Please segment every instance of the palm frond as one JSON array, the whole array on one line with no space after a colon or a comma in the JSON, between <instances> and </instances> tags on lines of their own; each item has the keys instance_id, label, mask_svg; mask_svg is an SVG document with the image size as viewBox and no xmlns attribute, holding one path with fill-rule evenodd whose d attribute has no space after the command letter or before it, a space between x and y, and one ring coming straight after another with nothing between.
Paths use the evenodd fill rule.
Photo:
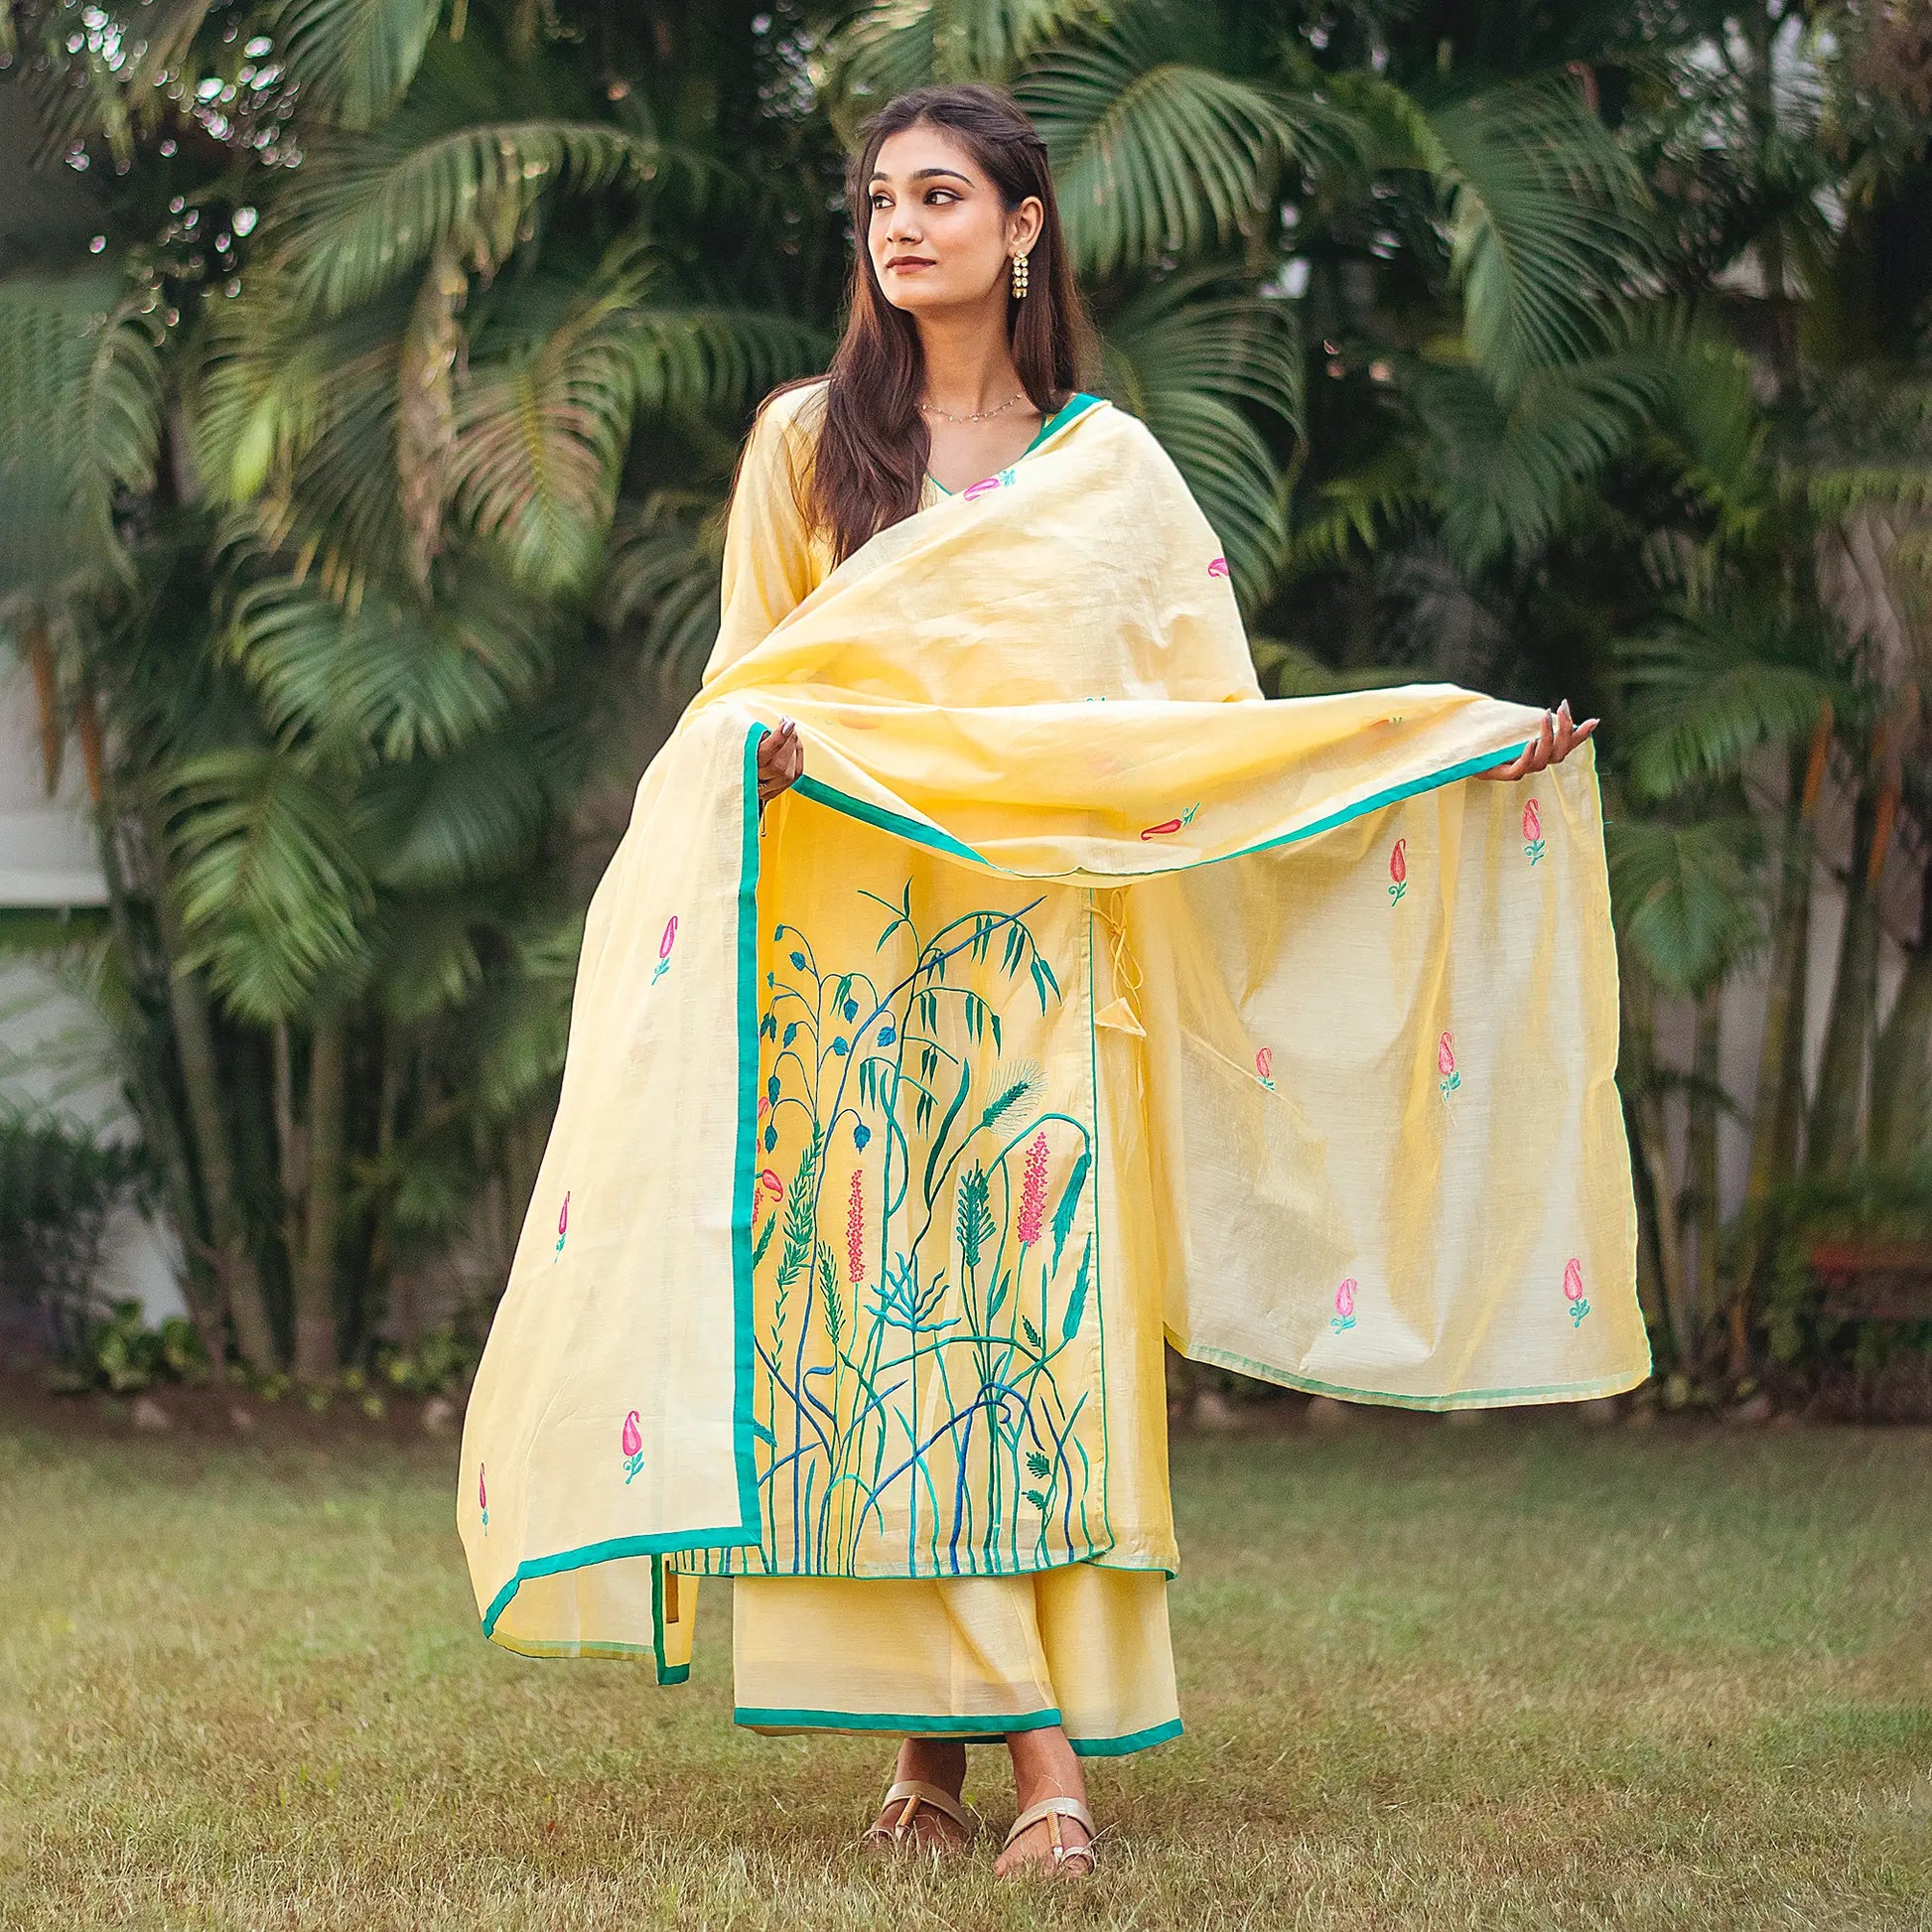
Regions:
<instances>
[{"instance_id":1,"label":"palm frond","mask_svg":"<svg viewBox=\"0 0 1932 1932\"><path fill-rule=\"evenodd\" d=\"M306 100L346 129L369 129L402 98L417 70L443 10L442 0L283 0L270 8L262 26L274 44L274 54Z\"/></svg>"},{"instance_id":2,"label":"palm frond","mask_svg":"<svg viewBox=\"0 0 1932 1932\"><path fill-rule=\"evenodd\" d=\"M447 243L484 274L507 258L539 197L552 188L594 189L629 176L647 178L662 157L657 144L610 125L539 120L446 127L404 112L368 136L343 136L315 146L278 202L265 238L270 259L288 278L292 299L306 311L338 315L411 274Z\"/></svg>"},{"instance_id":3,"label":"palm frond","mask_svg":"<svg viewBox=\"0 0 1932 1932\"><path fill-rule=\"evenodd\" d=\"M357 860L341 802L328 785L294 761L266 748L235 748L189 759L160 780L185 947L181 965L207 968L216 989L236 1014L258 1024L307 1011L323 981L352 979L366 959L360 924L374 903L371 885Z\"/></svg>"},{"instance_id":4,"label":"palm frond","mask_svg":"<svg viewBox=\"0 0 1932 1932\"><path fill-rule=\"evenodd\" d=\"M1352 120L1327 102L1225 71L1212 9L1172 0L1127 0L1093 32L1039 56L1015 84L1015 92L1047 143L1071 249L1080 267L1103 274L1189 256L1273 218L1268 193L1279 165L1288 158L1353 148L1357 140Z\"/></svg>"},{"instance_id":5,"label":"palm frond","mask_svg":"<svg viewBox=\"0 0 1932 1932\"><path fill-rule=\"evenodd\" d=\"M1419 168L1432 179L1446 228L1450 272L1462 293L1465 338L1472 357L1501 390L1512 391L1540 369L1600 354L1610 341L1607 326L1620 299L1631 293L1653 262L1647 192L1637 170L1593 112L1570 75L1512 82L1440 105L1425 106L1377 75L1356 73L1338 83L1338 97L1361 111L1382 133L1387 166Z\"/></svg>"},{"instance_id":6,"label":"palm frond","mask_svg":"<svg viewBox=\"0 0 1932 1932\"><path fill-rule=\"evenodd\" d=\"M839 36L836 93L849 120L903 92L938 81L1005 80L1020 62L1080 21L1102 14L1101 0L884 0L864 8Z\"/></svg>"},{"instance_id":7,"label":"palm frond","mask_svg":"<svg viewBox=\"0 0 1932 1932\"><path fill-rule=\"evenodd\" d=\"M552 667L555 632L546 612L474 566L454 572L431 603L371 590L346 610L312 580L277 575L236 592L219 653L239 668L258 697L266 724L286 744L311 744L344 765L445 756L499 725L538 690Z\"/></svg>"},{"instance_id":8,"label":"palm frond","mask_svg":"<svg viewBox=\"0 0 1932 1932\"><path fill-rule=\"evenodd\" d=\"M1763 892L1753 870L1760 835L1755 820L1741 814L1716 816L1686 824L1619 817L1607 829L1610 877L1617 929L1629 953L1655 983L1668 993L1695 995L1750 957L1764 943Z\"/></svg>"}]
</instances>

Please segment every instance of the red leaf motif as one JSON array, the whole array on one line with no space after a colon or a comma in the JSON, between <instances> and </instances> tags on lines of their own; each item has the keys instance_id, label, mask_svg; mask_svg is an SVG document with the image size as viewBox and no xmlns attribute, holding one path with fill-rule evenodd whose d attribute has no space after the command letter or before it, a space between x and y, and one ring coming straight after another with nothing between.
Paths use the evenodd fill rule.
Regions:
<instances>
[{"instance_id":1,"label":"red leaf motif","mask_svg":"<svg viewBox=\"0 0 1932 1932\"><path fill-rule=\"evenodd\" d=\"M1403 884L1406 880L1405 839L1398 839L1392 848L1389 864L1390 877L1395 884Z\"/></svg>"},{"instance_id":2,"label":"red leaf motif","mask_svg":"<svg viewBox=\"0 0 1932 1932\"><path fill-rule=\"evenodd\" d=\"M622 1426L621 1443L623 1452L626 1457L637 1456L643 1448L639 1424L639 1414L634 1409L627 1413Z\"/></svg>"},{"instance_id":3,"label":"red leaf motif","mask_svg":"<svg viewBox=\"0 0 1932 1932\"><path fill-rule=\"evenodd\" d=\"M1439 1072L1446 1077L1455 1072L1455 1062L1450 1032L1444 1032L1440 1037L1438 1053Z\"/></svg>"},{"instance_id":4,"label":"red leaf motif","mask_svg":"<svg viewBox=\"0 0 1932 1932\"><path fill-rule=\"evenodd\" d=\"M1536 800L1533 796L1526 801L1522 816L1523 835L1527 842L1534 843L1540 836L1540 817Z\"/></svg>"},{"instance_id":5,"label":"red leaf motif","mask_svg":"<svg viewBox=\"0 0 1932 1932\"><path fill-rule=\"evenodd\" d=\"M1574 1303L1581 1300L1584 1294L1584 1289L1580 1259L1573 1257L1567 1262L1564 1275L1564 1292L1566 1299Z\"/></svg>"}]
</instances>

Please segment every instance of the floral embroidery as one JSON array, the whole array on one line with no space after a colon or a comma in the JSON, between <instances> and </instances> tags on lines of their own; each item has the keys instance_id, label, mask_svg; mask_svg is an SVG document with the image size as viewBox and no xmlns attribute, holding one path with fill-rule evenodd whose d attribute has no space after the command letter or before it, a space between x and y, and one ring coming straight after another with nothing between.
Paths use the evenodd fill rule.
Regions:
<instances>
[{"instance_id":1,"label":"floral embroidery","mask_svg":"<svg viewBox=\"0 0 1932 1932\"><path fill-rule=\"evenodd\" d=\"M1459 1088L1461 1081L1456 1067L1450 1033L1446 1031L1440 1036L1438 1052L1439 1073L1443 1076L1440 1085L1443 1096L1447 1103L1451 1092Z\"/></svg>"},{"instance_id":2,"label":"floral embroidery","mask_svg":"<svg viewBox=\"0 0 1932 1932\"><path fill-rule=\"evenodd\" d=\"M488 1512L486 1486L484 1479L484 1465L480 1462L479 1473L479 1499L483 1532L486 1537L489 1518Z\"/></svg>"},{"instance_id":3,"label":"floral embroidery","mask_svg":"<svg viewBox=\"0 0 1932 1932\"><path fill-rule=\"evenodd\" d=\"M862 892L886 916L862 967L835 968L797 927L780 922L771 935L781 966L759 1032L769 1111L760 1135L784 1189L757 1247L753 1435L758 1445L760 1546L711 1561L724 1572L850 1575L889 1557L905 1575L990 1574L1026 1569L1104 1539L1104 1495L1092 1451L1100 1416L1092 1353L1098 1345L1092 1136L1088 1122L1046 1104L1043 1068L1003 1050L1013 997L1044 1017L1062 1002L1061 982L1029 923L1040 900L977 909L921 931L909 884L895 899ZM860 1126L878 1147L877 1167L853 1168L841 1188L831 1151Z\"/></svg>"},{"instance_id":4,"label":"floral embroidery","mask_svg":"<svg viewBox=\"0 0 1932 1932\"><path fill-rule=\"evenodd\" d=\"M1015 480L1015 472L1010 468L1001 471L966 487L961 493L966 500L973 500L1003 486L1011 485Z\"/></svg>"},{"instance_id":5,"label":"floral embroidery","mask_svg":"<svg viewBox=\"0 0 1932 1932\"><path fill-rule=\"evenodd\" d=\"M1338 1333L1355 1326L1354 1294L1357 1284L1352 1277L1339 1284L1334 1300L1336 1314L1330 1317L1330 1328Z\"/></svg>"},{"instance_id":6,"label":"floral embroidery","mask_svg":"<svg viewBox=\"0 0 1932 1932\"><path fill-rule=\"evenodd\" d=\"M1256 1052L1255 1061L1257 1076L1262 1086L1271 1092L1275 1090L1275 1084L1271 1076L1272 1066L1272 1049L1264 1045Z\"/></svg>"},{"instance_id":7,"label":"floral embroidery","mask_svg":"<svg viewBox=\"0 0 1932 1932\"><path fill-rule=\"evenodd\" d=\"M1533 795L1525 803L1522 815L1522 829L1525 842L1524 850L1531 864L1536 864L1543 854L1545 843L1541 835L1540 816L1536 799Z\"/></svg>"},{"instance_id":8,"label":"floral embroidery","mask_svg":"<svg viewBox=\"0 0 1932 1932\"><path fill-rule=\"evenodd\" d=\"M674 915L669 918L661 936L658 960L651 976L651 985L667 970L678 928L678 918Z\"/></svg>"},{"instance_id":9,"label":"floral embroidery","mask_svg":"<svg viewBox=\"0 0 1932 1932\"><path fill-rule=\"evenodd\" d=\"M1574 1328L1579 1326L1589 1311L1589 1305L1585 1296L1580 1259L1573 1257L1567 1262L1564 1275L1564 1294L1569 1304Z\"/></svg>"},{"instance_id":10,"label":"floral embroidery","mask_svg":"<svg viewBox=\"0 0 1932 1932\"><path fill-rule=\"evenodd\" d=\"M570 1190L567 1189L560 1208L557 1239L555 1245L555 1255L560 1255L564 1247L567 1230Z\"/></svg>"},{"instance_id":11,"label":"floral embroidery","mask_svg":"<svg viewBox=\"0 0 1932 1932\"><path fill-rule=\"evenodd\" d=\"M1388 890L1392 904L1400 901L1406 892L1406 839L1399 838L1395 842L1390 854L1389 869L1391 883Z\"/></svg>"},{"instance_id":12,"label":"floral embroidery","mask_svg":"<svg viewBox=\"0 0 1932 1932\"><path fill-rule=\"evenodd\" d=\"M1024 1172L1020 1206L1017 1218L1017 1234L1023 1250L1038 1244L1042 1226L1045 1195L1048 1153L1046 1136L1043 1131L1036 1134L1031 1144Z\"/></svg>"},{"instance_id":13,"label":"floral embroidery","mask_svg":"<svg viewBox=\"0 0 1932 1932\"><path fill-rule=\"evenodd\" d=\"M1227 559L1223 556L1218 556L1209 561L1206 572L1210 577L1225 579L1230 576L1230 567Z\"/></svg>"},{"instance_id":14,"label":"floral embroidery","mask_svg":"<svg viewBox=\"0 0 1932 1932\"><path fill-rule=\"evenodd\" d=\"M640 1470L643 1461L639 1412L633 1409L624 1418L621 1435L624 1476L626 1487Z\"/></svg>"},{"instance_id":15,"label":"floral embroidery","mask_svg":"<svg viewBox=\"0 0 1932 1932\"><path fill-rule=\"evenodd\" d=\"M1144 829L1138 834L1141 840L1146 841L1158 836L1172 834L1190 824L1200 808L1200 802L1196 801L1182 812L1180 816Z\"/></svg>"}]
</instances>

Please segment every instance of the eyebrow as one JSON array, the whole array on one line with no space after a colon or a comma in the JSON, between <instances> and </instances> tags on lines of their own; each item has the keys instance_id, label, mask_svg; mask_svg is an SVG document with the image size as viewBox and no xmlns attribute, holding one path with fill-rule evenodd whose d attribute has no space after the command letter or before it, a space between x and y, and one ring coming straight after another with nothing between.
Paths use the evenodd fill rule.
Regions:
<instances>
[{"instance_id":1,"label":"eyebrow","mask_svg":"<svg viewBox=\"0 0 1932 1932\"><path fill-rule=\"evenodd\" d=\"M914 172L909 179L917 181L943 176L948 176L970 185L970 179L961 172L941 167L929 167ZM873 182L891 179L882 170L876 170L871 178Z\"/></svg>"}]
</instances>

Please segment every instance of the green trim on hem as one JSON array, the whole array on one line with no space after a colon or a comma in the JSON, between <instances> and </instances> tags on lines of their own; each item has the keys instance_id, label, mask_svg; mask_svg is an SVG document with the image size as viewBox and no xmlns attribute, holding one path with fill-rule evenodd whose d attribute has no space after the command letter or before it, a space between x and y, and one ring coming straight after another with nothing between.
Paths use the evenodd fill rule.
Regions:
<instances>
[{"instance_id":1,"label":"green trim on hem","mask_svg":"<svg viewBox=\"0 0 1932 1932\"><path fill-rule=\"evenodd\" d=\"M1091 889L1104 884L1127 885L1269 851L1315 836L1390 805L1515 759L1531 742L1527 741L1463 760L1400 785L1390 786L1311 824L1266 841L1214 857L1197 859L1148 872L1127 873L1103 882L1087 874L1080 881ZM792 788L808 800L952 857L964 859L1001 876L1031 880L1051 879L1061 875L1017 873L991 860L976 849L932 825L859 799L818 779L801 775Z\"/></svg>"},{"instance_id":2,"label":"green trim on hem","mask_svg":"<svg viewBox=\"0 0 1932 1932\"><path fill-rule=\"evenodd\" d=\"M1183 1727L1181 1721L1177 1718L1122 1736L1095 1738L1069 1737L1070 1746L1076 1755L1084 1757L1110 1757L1131 1754L1182 1735Z\"/></svg>"},{"instance_id":3,"label":"green trim on hem","mask_svg":"<svg viewBox=\"0 0 1932 1932\"><path fill-rule=\"evenodd\" d=\"M1650 1378L1652 1367L1648 1365L1640 1373L1570 1385L1541 1385L1518 1388L1459 1391L1444 1396L1414 1396L1362 1390L1300 1375L1251 1360L1234 1352L1204 1346L1179 1350L1188 1359L1229 1368L1281 1386L1375 1405L1433 1412L1595 1400L1637 1387Z\"/></svg>"},{"instance_id":4,"label":"green trim on hem","mask_svg":"<svg viewBox=\"0 0 1932 1932\"><path fill-rule=\"evenodd\" d=\"M760 858L757 776L758 748L768 727L757 722L748 729L743 754L741 868L737 897L739 1114L732 1214L735 1337L733 1442L740 1502L740 1524L608 1539L520 1564L491 1601L482 1619L482 1635L514 1650L520 1645L494 1636L495 1625L523 1582L629 1557L662 1555L692 1550L757 1546L760 1540L753 1418L753 1283L751 1230L756 1150L756 1103L758 1068L757 895ZM662 1662L661 1566L653 1563L653 1642L636 1648L637 1654L654 1654L661 1684L679 1681Z\"/></svg>"},{"instance_id":5,"label":"green trim on hem","mask_svg":"<svg viewBox=\"0 0 1932 1932\"><path fill-rule=\"evenodd\" d=\"M918 1714L868 1714L810 1710L744 1708L734 1709L733 1723L753 1728L822 1729L861 1732L887 1731L911 1735L1000 1735L1058 1726L1063 1723L1058 1709L1009 1716L966 1716Z\"/></svg>"}]
</instances>

